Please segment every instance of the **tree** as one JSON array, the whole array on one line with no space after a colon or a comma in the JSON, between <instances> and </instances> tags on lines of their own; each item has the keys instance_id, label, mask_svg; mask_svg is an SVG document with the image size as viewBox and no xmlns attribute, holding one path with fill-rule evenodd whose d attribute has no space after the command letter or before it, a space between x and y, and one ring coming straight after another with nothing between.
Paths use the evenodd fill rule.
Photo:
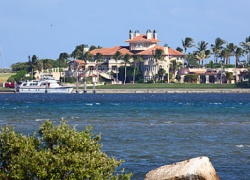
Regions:
<instances>
[{"instance_id":1,"label":"tree","mask_svg":"<svg viewBox=\"0 0 250 180\"><path fill-rule=\"evenodd\" d=\"M162 81L165 80L163 78L166 73L166 72L167 71L162 68L161 67L158 71L158 74ZM169 75L169 74L168 73L168 75Z\"/></svg>"},{"instance_id":2,"label":"tree","mask_svg":"<svg viewBox=\"0 0 250 180\"><path fill-rule=\"evenodd\" d=\"M203 66L203 64L204 59L206 59L210 57L210 50L207 50L207 45L209 44L204 41L199 41L201 42L198 42L197 50L195 51L195 55L196 59L198 59L200 63L201 61Z\"/></svg>"},{"instance_id":3,"label":"tree","mask_svg":"<svg viewBox=\"0 0 250 180\"><path fill-rule=\"evenodd\" d=\"M182 53L183 51L183 50L181 47L177 47L176 50Z\"/></svg>"},{"instance_id":4,"label":"tree","mask_svg":"<svg viewBox=\"0 0 250 180\"><path fill-rule=\"evenodd\" d=\"M11 66L12 71L18 72L19 71L24 70L28 71L29 67L29 64L26 62L17 62L19 63L15 63L11 65Z\"/></svg>"},{"instance_id":5,"label":"tree","mask_svg":"<svg viewBox=\"0 0 250 180\"><path fill-rule=\"evenodd\" d=\"M215 44L211 44L211 48L214 55L214 62L218 63L216 62L218 62L218 58L220 53L223 48L223 46L226 42L226 41L218 37L218 38L215 39Z\"/></svg>"},{"instance_id":6,"label":"tree","mask_svg":"<svg viewBox=\"0 0 250 180\"><path fill-rule=\"evenodd\" d=\"M137 63L139 63L143 61L144 60L140 57L142 56L136 55L134 55L133 58L134 69L133 76L133 83L134 85L135 81L136 67Z\"/></svg>"},{"instance_id":7,"label":"tree","mask_svg":"<svg viewBox=\"0 0 250 180\"><path fill-rule=\"evenodd\" d=\"M75 128L71 127L63 120L59 126L55 126L51 121L44 122L40 127L38 137L35 132L33 135L25 136L19 133L16 133L13 128L7 127L2 127L0 134L0 178L3 179L86 179L90 180L95 179L130 179L131 174L125 174L124 172L114 175L116 169L123 161L108 157L105 153L100 150L100 135L94 136L91 132L91 126L86 127L86 130L82 132L77 132Z\"/></svg>"},{"instance_id":8,"label":"tree","mask_svg":"<svg viewBox=\"0 0 250 180\"><path fill-rule=\"evenodd\" d=\"M186 37L185 40L182 40L182 45L184 49L185 55L186 53L187 48L190 48L194 46L193 42L194 44L194 40L190 37Z\"/></svg>"},{"instance_id":9,"label":"tree","mask_svg":"<svg viewBox=\"0 0 250 180\"><path fill-rule=\"evenodd\" d=\"M95 57L96 61L95 60L96 67L95 67L97 74L97 78L99 82L99 76L98 63L103 61L103 55L101 53L97 53Z\"/></svg>"},{"instance_id":10,"label":"tree","mask_svg":"<svg viewBox=\"0 0 250 180\"><path fill-rule=\"evenodd\" d=\"M65 63L69 60L67 59L71 56L67 53L65 52L61 53L60 52L58 60L59 62L59 68L62 67L66 67L67 63Z\"/></svg>"},{"instance_id":11,"label":"tree","mask_svg":"<svg viewBox=\"0 0 250 180\"><path fill-rule=\"evenodd\" d=\"M124 86L126 84L126 80L127 74L126 75L127 71L127 64L131 64L130 63L131 56L129 54L125 54L124 59L123 57L124 61L125 70L124 73Z\"/></svg>"},{"instance_id":12,"label":"tree","mask_svg":"<svg viewBox=\"0 0 250 180\"><path fill-rule=\"evenodd\" d=\"M115 52L114 58L116 62L116 83L118 83L118 60L122 58L122 55L120 51L116 51L116 54Z\"/></svg>"},{"instance_id":13,"label":"tree","mask_svg":"<svg viewBox=\"0 0 250 180\"><path fill-rule=\"evenodd\" d=\"M234 53L235 57L235 67L238 67L239 62L239 58L243 56L243 52L244 52L242 48L238 47L237 46Z\"/></svg>"},{"instance_id":14,"label":"tree","mask_svg":"<svg viewBox=\"0 0 250 180\"><path fill-rule=\"evenodd\" d=\"M27 79L26 74L29 73L25 70L20 70L20 71L13 75L9 77L7 81L10 82L16 82L14 81L19 82Z\"/></svg>"},{"instance_id":15,"label":"tree","mask_svg":"<svg viewBox=\"0 0 250 180\"><path fill-rule=\"evenodd\" d=\"M242 46L246 55L247 55L247 60L249 64L250 62L250 36L246 38L245 41L246 42L240 42L240 46Z\"/></svg>"},{"instance_id":16,"label":"tree","mask_svg":"<svg viewBox=\"0 0 250 180\"><path fill-rule=\"evenodd\" d=\"M85 44L81 44L81 45L76 46L75 50L71 53L71 57L73 57L75 59L83 60L84 58L84 52L85 54L84 49L88 47L89 46Z\"/></svg>"},{"instance_id":17,"label":"tree","mask_svg":"<svg viewBox=\"0 0 250 180\"><path fill-rule=\"evenodd\" d=\"M163 55L164 51L161 49L156 49L153 53L153 57L155 61L156 66L155 70L156 68L156 71L157 73L159 68L158 65L159 67L158 60L163 61L164 59ZM157 74L156 72L155 75ZM154 80L155 82L155 79Z\"/></svg>"},{"instance_id":18,"label":"tree","mask_svg":"<svg viewBox=\"0 0 250 180\"><path fill-rule=\"evenodd\" d=\"M38 68L38 57L35 55L33 55L31 59L29 55L28 57L29 61L28 60L29 65L29 69L31 73L32 71L32 79L34 79L34 70L37 70Z\"/></svg>"},{"instance_id":19,"label":"tree","mask_svg":"<svg viewBox=\"0 0 250 180\"><path fill-rule=\"evenodd\" d=\"M186 54L187 48L190 48L196 45L194 45L194 40L190 37L186 37L185 40L182 40L182 45L184 49L184 53L186 57ZM185 62L183 65L184 67Z\"/></svg>"},{"instance_id":20,"label":"tree","mask_svg":"<svg viewBox=\"0 0 250 180\"><path fill-rule=\"evenodd\" d=\"M199 63L198 65L197 60L195 57L195 54L193 53L189 53L186 55L186 59L188 63L187 66L187 67L194 68L194 67L197 68L199 67Z\"/></svg>"}]
</instances>

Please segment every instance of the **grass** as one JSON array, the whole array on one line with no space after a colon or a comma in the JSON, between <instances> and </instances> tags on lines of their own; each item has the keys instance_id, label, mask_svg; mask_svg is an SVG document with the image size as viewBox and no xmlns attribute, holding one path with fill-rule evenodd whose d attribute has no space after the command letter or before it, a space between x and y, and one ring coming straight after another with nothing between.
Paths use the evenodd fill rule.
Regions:
<instances>
[{"instance_id":1,"label":"grass","mask_svg":"<svg viewBox=\"0 0 250 180\"><path fill-rule=\"evenodd\" d=\"M11 76L15 74L16 73L0 73L0 84L4 82L7 82L7 79Z\"/></svg>"},{"instance_id":2,"label":"grass","mask_svg":"<svg viewBox=\"0 0 250 180\"><path fill-rule=\"evenodd\" d=\"M183 88L197 89L228 89L236 88L236 85L234 84L196 84L192 84L184 83L186 84L172 83L169 84L165 83L160 83L150 84L142 83L139 83L135 84L117 85L112 85L96 86L96 89L152 89L156 88L159 89L168 88L179 89Z\"/></svg>"}]
</instances>

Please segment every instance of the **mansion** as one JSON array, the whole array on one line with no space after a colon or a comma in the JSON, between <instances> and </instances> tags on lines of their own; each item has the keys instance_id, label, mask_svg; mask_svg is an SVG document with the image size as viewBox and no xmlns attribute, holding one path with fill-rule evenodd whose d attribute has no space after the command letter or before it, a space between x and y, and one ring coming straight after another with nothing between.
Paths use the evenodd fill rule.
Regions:
<instances>
[{"instance_id":1,"label":"mansion","mask_svg":"<svg viewBox=\"0 0 250 180\"><path fill-rule=\"evenodd\" d=\"M116 82L116 79L112 77L114 73L119 73L119 67L124 66L124 62L123 58L117 60L113 58L118 50L123 57L127 54L131 55L130 63L135 63L133 60L133 56L138 55L142 58L142 62L137 62L136 65L143 72L144 82L154 79L155 75L158 74L159 69L164 69L168 74L171 62L171 61L175 60L180 63L184 65L184 54L176 50L171 48L166 45L162 46L158 45L159 42L161 42L157 37L157 31L146 30L146 34L142 34L137 30L134 32L130 30L129 33L129 38L124 42L128 42L128 46L116 46L109 48L93 49L95 50L89 51L88 48L84 48L84 53L88 52L94 57L94 61L90 61L74 60L69 62L69 69L67 73L68 76L80 76L84 78L87 77L97 77L95 82L98 82L98 77L101 76L112 81L112 83L121 83L120 81ZM157 49L162 50L162 59L155 59L155 53ZM95 58L97 54L102 54L102 61Z\"/></svg>"}]
</instances>

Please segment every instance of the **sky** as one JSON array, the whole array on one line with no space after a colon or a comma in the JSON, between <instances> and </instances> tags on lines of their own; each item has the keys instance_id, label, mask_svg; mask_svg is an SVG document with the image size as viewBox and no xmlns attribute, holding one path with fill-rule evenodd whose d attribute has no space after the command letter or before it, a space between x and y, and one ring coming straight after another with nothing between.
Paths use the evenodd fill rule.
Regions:
<instances>
[{"instance_id":1,"label":"sky","mask_svg":"<svg viewBox=\"0 0 250 180\"><path fill-rule=\"evenodd\" d=\"M209 45L214 44L215 39L219 37L229 42L239 46L239 43L245 41L246 37L250 37L250 25L249 21L250 15L250 0L154 0L54 0L0 0L0 68L8 68L13 64L19 62L28 62L28 56L36 55L40 59L57 59L60 53L65 52L71 54L77 45L83 44L107 47L111 47L119 45L129 45L125 42L129 37L129 30L139 30L141 34L145 34L148 29L157 31L159 40L161 40L160 45L168 44L172 48L182 47L182 40L188 37L194 38L196 44L200 41L206 41Z\"/></svg>"}]
</instances>

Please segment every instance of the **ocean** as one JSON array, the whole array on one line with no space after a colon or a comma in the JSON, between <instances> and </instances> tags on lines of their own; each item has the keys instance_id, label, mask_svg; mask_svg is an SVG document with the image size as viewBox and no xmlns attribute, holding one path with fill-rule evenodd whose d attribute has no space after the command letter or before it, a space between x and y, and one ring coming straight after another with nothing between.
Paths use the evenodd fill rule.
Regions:
<instances>
[{"instance_id":1,"label":"ocean","mask_svg":"<svg viewBox=\"0 0 250 180\"><path fill-rule=\"evenodd\" d=\"M7 124L15 127L16 131L25 134L33 134L34 131L38 131L40 125L47 119L52 120L55 124L59 124L62 118L66 120L68 124L75 126L78 131L85 130L86 125L92 125L94 134L102 133L102 150L110 156L125 160L121 167L134 174L132 179L144 179L147 172L160 166L166 165L196 157L203 156L208 156L220 178L221 179L233 180L236 179L246 180L250 178L250 94L193 94L189 93L185 94L174 94L0 94L0 127Z\"/></svg>"}]
</instances>

